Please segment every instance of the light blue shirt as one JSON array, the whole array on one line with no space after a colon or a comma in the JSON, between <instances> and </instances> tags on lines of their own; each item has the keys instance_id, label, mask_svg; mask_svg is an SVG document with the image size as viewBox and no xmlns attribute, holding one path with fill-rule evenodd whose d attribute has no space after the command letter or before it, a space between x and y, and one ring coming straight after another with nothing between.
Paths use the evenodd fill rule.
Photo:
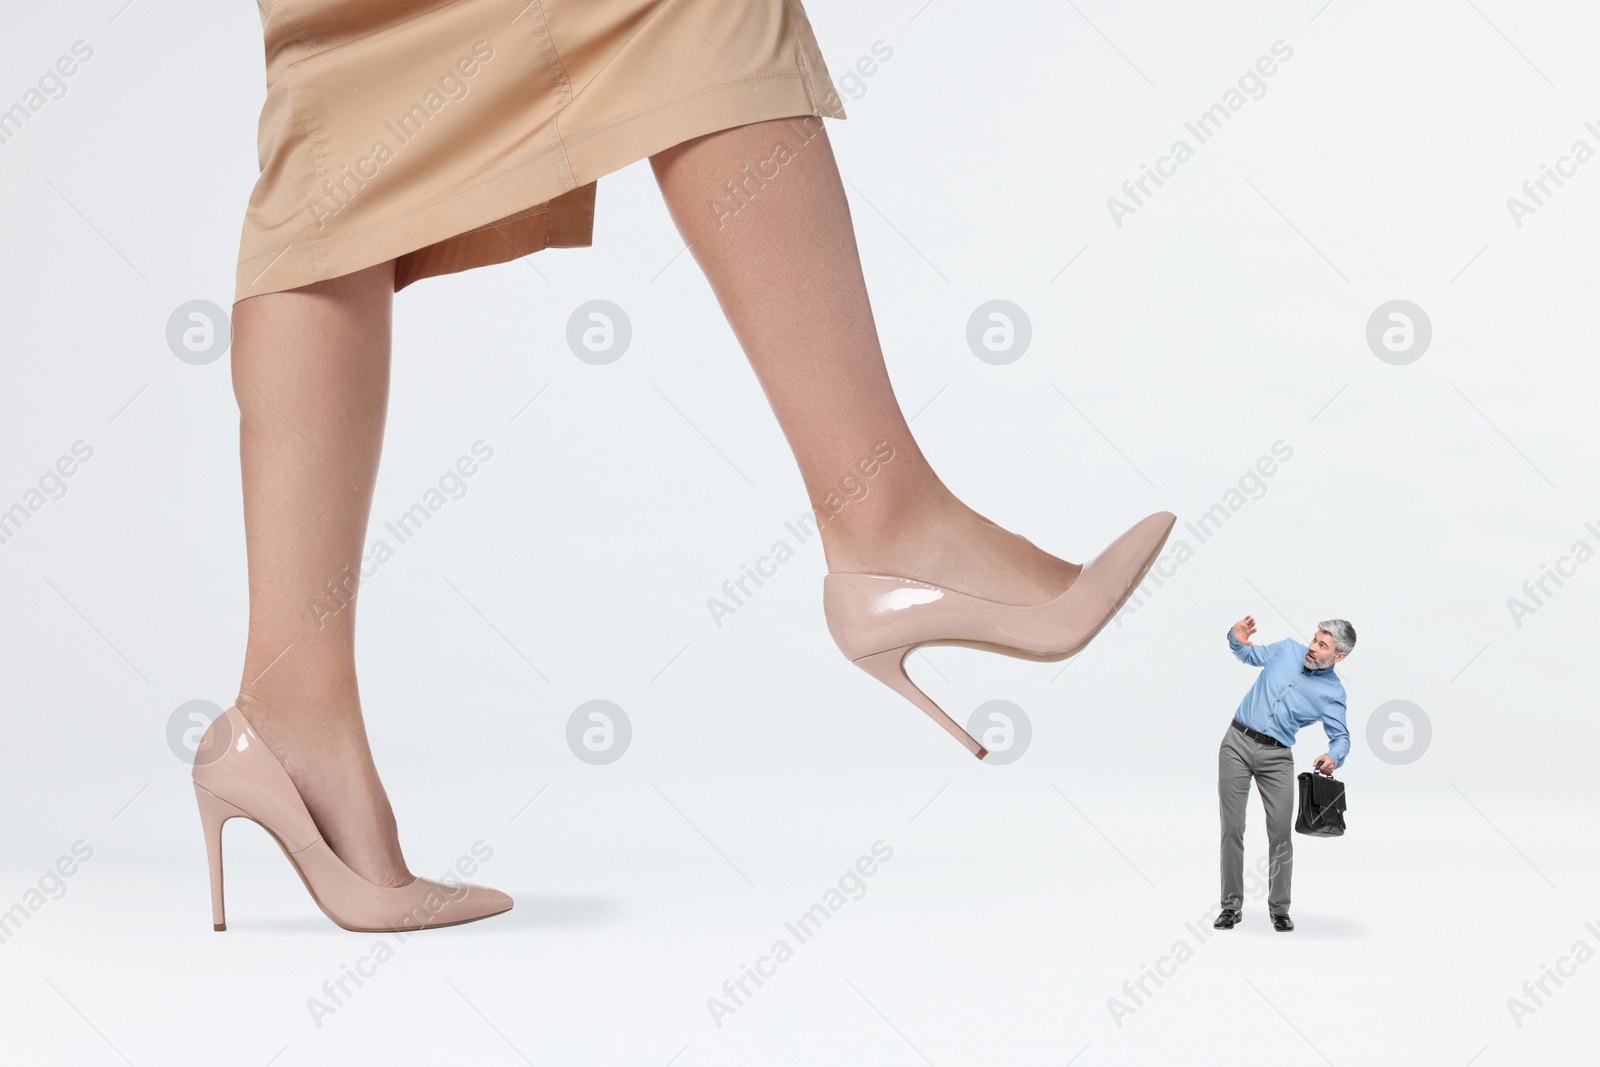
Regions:
<instances>
[{"instance_id":1,"label":"light blue shirt","mask_svg":"<svg viewBox=\"0 0 1600 1067\"><path fill-rule=\"evenodd\" d=\"M1329 742L1328 754L1341 766L1350 748L1346 719L1346 693L1332 666L1320 671L1307 670L1302 663L1309 647L1291 638L1264 645L1245 645L1235 640L1230 627L1227 635L1230 648L1240 661L1262 669L1233 716L1245 726L1274 738L1291 747L1300 729L1320 720Z\"/></svg>"}]
</instances>

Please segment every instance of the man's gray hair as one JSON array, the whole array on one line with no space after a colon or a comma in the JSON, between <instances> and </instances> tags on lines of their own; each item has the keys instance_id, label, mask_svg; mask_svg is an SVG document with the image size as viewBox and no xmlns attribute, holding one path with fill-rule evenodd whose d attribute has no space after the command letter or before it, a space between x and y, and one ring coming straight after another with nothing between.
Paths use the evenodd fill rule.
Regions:
<instances>
[{"instance_id":1,"label":"man's gray hair","mask_svg":"<svg viewBox=\"0 0 1600 1067\"><path fill-rule=\"evenodd\" d=\"M1348 654L1353 648L1356 642L1356 634L1354 628L1348 621L1341 619L1333 619L1320 622L1317 627L1318 631L1327 632L1333 639L1335 644L1336 652Z\"/></svg>"}]
</instances>

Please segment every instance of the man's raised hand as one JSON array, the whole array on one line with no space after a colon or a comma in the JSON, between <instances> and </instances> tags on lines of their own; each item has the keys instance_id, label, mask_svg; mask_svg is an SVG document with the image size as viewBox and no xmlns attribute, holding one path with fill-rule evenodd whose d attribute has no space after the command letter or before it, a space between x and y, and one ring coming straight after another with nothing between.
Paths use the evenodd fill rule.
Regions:
<instances>
[{"instance_id":1,"label":"man's raised hand","mask_svg":"<svg viewBox=\"0 0 1600 1067\"><path fill-rule=\"evenodd\" d=\"M1232 634L1236 641L1247 646L1253 643L1248 639L1256 632L1256 626L1253 617L1247 615L1232 626Z\"/></svg>"}]
</instances>

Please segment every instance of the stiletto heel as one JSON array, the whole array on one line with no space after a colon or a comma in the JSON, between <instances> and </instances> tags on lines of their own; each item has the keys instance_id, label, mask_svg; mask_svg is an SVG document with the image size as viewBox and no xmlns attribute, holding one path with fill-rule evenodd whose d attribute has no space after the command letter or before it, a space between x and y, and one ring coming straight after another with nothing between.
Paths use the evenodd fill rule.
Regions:
<instances>
[{"instance_id":1,"label":"stiletto heel","mask_svg":"<svg viewBox=\"0 0 1600 1067\"><path fill-rule=\"evenodd\" d=\"M215 796L196 784L195 788L205 840L209 869L214 931L226 931L224 899L222 841L222 827L227 819L242 816L248 818L247 813L235 806Z\"/></svg>"},{"instance_id":2,"label":"stiletto heel","mask_svg":"<svg viewBox=\"0 0 1600 1067\"><path fill-rule=\"evenodd\" d=\"M261 826L277 842L320 909L337 925L356 932L393 932L456 925L500 914L514 906L510 896L492 889L465 883L416 878L401 887L384 886L369 881L346 866L324 840L287 771L235 705L213 721L200 741L192 774L206 845L211 883L214 930L226 930L223 889L222 828L227 819L241 816Z\"/></svg>"},{"instance_id":3,"label":"stiletto heel","mask_svg":"<svg viewBox=\"0 0 1600 1067\"><path fill-rule=\"evenodd\" d=\"M987 750L919 688L909 677L904 668L904 660L914 648L910 644L870 655L854 661L856 665L916 705L980 760L987 756Z\"/></svg>"},{"instance_id":4,"label":"stiletto heel","mask_svg":"<svg viewBox=\"0 0 1600 1067\"><path fill-rule=\"evenodd\" d=\"M1028 659L1055 661L1077 654L1100 632L1138 587L1170 535L1176 516L1169 512L1157 512L1134 525L1083 566L1073 585L1053 599L1034 605L1007 605L960 593L930 583L889 575L834 572L824 577L824 610L831 636L848 659L919 707L981 760L988 752L909 679L902 666L906 655L918 648L935 645L965 646Z\"/></svg>"}]
</instances>

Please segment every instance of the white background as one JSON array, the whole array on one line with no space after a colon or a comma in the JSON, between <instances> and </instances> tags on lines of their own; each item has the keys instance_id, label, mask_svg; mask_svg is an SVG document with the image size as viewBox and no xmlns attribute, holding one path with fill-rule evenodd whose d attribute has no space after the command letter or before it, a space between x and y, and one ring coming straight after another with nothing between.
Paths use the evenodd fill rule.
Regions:
<instances>
[{"instance_id":1,"label":"white background","mask_svg":"<svg viewBox=\"0 0 1600 1067\"><path fill-rule=\"evenodd\" d=\"M960 719L993 698L1025 708L1033 742L1015 764L986 765L837 654L820 616L821 547L814 539L720 629L705 603L808 507L801 481L757 385L642 163L601 180L595 245L420 283L397 298L393 401L374 524L405 511L480 438L495 456L361 591L358 650L367 720L413 870L437 875L481 840L494 851L476 878L517 898L509 915L412 938L319 1027L306 1003L381 940L329 924L265 833L238 821L227 830L229 932L210 931L203 844L185 765L167 745L168 718L187 700L232 702L247 618L235 409L226 359L193 367L167 349L167 317L192 298L228 306L263 85L259 19L250 3L88 1L7 6L0 106L11 106L79 39L94 55L0 152L6 231L0 508L11 507L80 438L94 455L0 550L4 719L0 909L12 908L78 840L94 853L0 948L1 1059L24 1064L329 1064L359 1062L715 1064L1581 1063L1600 977L1590 960L1517 1026L1506 1001L1598 927L1592 647L1600 563L1586 563L1518 627L1506 603L1600 524L1593 446L1599 162L1588 163L1518 228L1505 202L1600 122L1596 12L1576 2L1105 4L812 0L807 8L850 117L831 123L891 375L922 445L948 483L982 513L1080 562L1145 513L1171 509L1194 553L1065 670L963 650L931 649L912 670ZM1292 936L1271 933L1258 892L1238 930L1199 941L1217 894L1216 744L1254 673L1229 656L1224 629L1249 612L1272 641L1342 615L1361 637L1348 662L1350 834L1297 841ZM1105 204L1280 39L1294 56L1146 205L1117 228ZM880 839L894 858L719 1028L706 1005ZM633 347L605 368L578 361L564 343L567 315L590 298L617 302L633 322ZM591 698L619 703L635 733L621 761L594 768L567 749L566 718ZM1369 314L1391 299L1416 301L1432 320L1432 346L1409 366L1379 361L1364 339ZM996 297L1026 310L1034 340L1015 364L987 365L966 347L967 316ZM1433 740L1414 763L1386 763L1366 735L1375 708L1401 698L1424 709ZM1184 530L1281 439L1294 454L1203 546ZM1120 1021L1107 1004L1182 939L1194 953ZM848 88L842 74L881 40L894 55ZM1259 801L1251 796L1247 861L1265 853ZM1294 750L1300 770L1326 745L1314 726Z\"/></svg>"}]
</instances>

